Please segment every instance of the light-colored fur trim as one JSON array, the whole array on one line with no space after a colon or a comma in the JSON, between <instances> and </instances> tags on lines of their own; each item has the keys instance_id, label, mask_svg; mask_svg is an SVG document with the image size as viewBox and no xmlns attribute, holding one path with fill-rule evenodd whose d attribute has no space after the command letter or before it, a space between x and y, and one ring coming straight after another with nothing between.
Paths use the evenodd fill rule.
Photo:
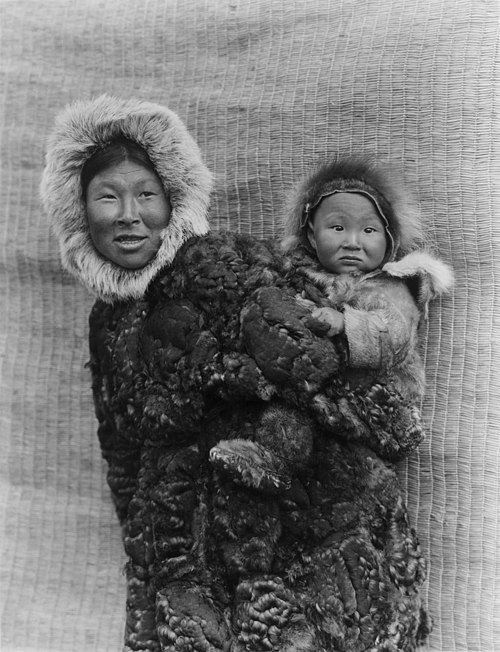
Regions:
<instances>
[{"instance_id":1,"label":"light-colored fur trim","mask_svg":"<svg viewBox=\"0 0 500 652\"><path fill-rule=\"evenodd\" d=\"M428 307L430 302L439 296L448 292L452 289L454 282L453 270L446 264L425 251L416 251L395 262L389 262L382 268L382 272L394 277L403 278L417 278L419 282L418 289L417 304L424 320L428 319Z\"/></svg>"},{"instance_id":2,"label":"light-colored fur trim","mask_svg":"<svg viewBox=\"0 0 500 652\"><path fill-rule=\"evenodd\" d=\"M107 302L137 298L143 295L151 281L163 267L171 264L179 248L191 237L205 235L209 229L207 214L213 177L203 163L199 148L178 116L164 106L134 99L124 99L103 95L89 101L79 101L69 106L57 116L55 128L48 141L45 167L40 188L42 203L58 239L63 266L93 293ZM162 182L172 209L170 220L162 235L162 244L155 258L144 268L136 270L124 269L103 258L96 250L90 237L80 180L81 171L85 162L96 149L123 135L136 142L146 150Z\"/></svg>"},{"instance_id":3,"label":"light-colored fur trim","mask_svg":"<svg viewBox=\"0 0 500 652\"><path fill-rule=\"evenodd\" d=\"M428 279L429 285L429 289L432 293L433 297L449 292L453 286L454 280L452 269L446 264L432 255L425 251L416 251L407 255L398 261L386 263L381 270L391 276L402 278L415 276Z\"/></svg>"}]
</instances>

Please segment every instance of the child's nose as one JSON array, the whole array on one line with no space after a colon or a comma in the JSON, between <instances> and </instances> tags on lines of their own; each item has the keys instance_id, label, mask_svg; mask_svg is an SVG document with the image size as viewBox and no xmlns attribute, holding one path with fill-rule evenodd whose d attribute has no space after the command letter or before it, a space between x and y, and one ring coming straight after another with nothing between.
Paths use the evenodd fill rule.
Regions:
<instances>
[{"instance_id":1,"label":"child's nose","mask_svg":"<svg viewBox=\"0 0 500 652\"><path fill-rule=\"evenodd\" d=\"M351 249L360 249L359 235L354 231L349 232L345 232L344 247Z\"/></svg>"}]
</instances>

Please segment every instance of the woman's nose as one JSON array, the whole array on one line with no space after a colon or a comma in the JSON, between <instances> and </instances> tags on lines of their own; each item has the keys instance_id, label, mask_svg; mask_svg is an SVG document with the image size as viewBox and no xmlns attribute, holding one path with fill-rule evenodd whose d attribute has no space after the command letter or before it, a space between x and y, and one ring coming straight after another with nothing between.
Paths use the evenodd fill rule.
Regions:
<instances>
[{"instance_id":1,"label":"woman's nose","mask_svg":"<svg viewBox=\"0 0 500 652\"><path fill-rule=\"evenodd\" d=\"M135 203L133 199L125 199L122 203L120 214L117 221L121 224L125 224L127 225L136 223L140 222L138 208Z\"/></svg>"}]
</instances>

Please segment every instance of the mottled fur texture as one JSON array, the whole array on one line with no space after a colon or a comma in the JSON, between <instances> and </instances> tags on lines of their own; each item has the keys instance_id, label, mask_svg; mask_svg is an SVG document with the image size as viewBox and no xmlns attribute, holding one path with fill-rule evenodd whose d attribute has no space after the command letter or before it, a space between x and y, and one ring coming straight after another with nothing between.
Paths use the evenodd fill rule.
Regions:
<instances>
[{"instance_id":1,"label":"mottled fur texture","mask_svg":"<svg viewBox=\"0 0 500 652\"><path fill-rule=\"evenodd\" d=\"M294 294L287 294L291 282L284 269L277 268L273 250L234 236L214 235L186 244L168 273L155 280L144 299L134 304L96 304L91 317L91 364L101 446L109 465L109 480L122 521L128 564L129 593L126 649L182 651L197 642L208 650L346 652L368 649L413 650L428 628L417 589L425 578L425 565L416 536L409 524L395 471L386 460L403 458L421 441L423 429L399 394L381 385L359 395L334 380L341 376L345 354L341 342L334 343L308 329L309 311L294 302L293 295L311 283L306 276L295 278ZM255 441L260 426L272 444L270 423L281 410L290 438L283 452L286 481L273 488L234 483L221 466L210 463L210 452L223 441ZM308 438L309 451L298 447L299 431L291 427L297 411ZM214 262L213 249L224 252L225 263ZM269 265L264 273L257 273L266 256ZM241 317L237 312L243 303L249 310ZM231 269L231 285L222 271ZM257 467L249 470L262 478Z\"/></svg>"},{"instance_id":2,"label":"mottled fur texture","mask_svg":"<svg viewBox=\"0 0 500 652\"><path fill-rule=\"evenodd\" d=\"M90 315L90 364L100 446L109 466L108 480L122 527L127 556L127 621L124 650L234 652L310 652L413 651L429 630L418 592L426 571L415 533L411 528L392 461L411 453L424 434L412 400L391 381L376 382L376 373L361 385L348 383L350 350L345 337L326 338L324 325L311 317L310 305L329 305L333 288L318 276L310 250L295 246L284 256L278 245L235 234L206 234L210 179L197 148L175 114L157 105L105 96L69 107L59 118L50 141L41 193L60 243L63 265L99 298ZM98 255L90 239L79 185L81 168L91 153L119 134L141 143L154 163L174 209L157 257L144 270L121 270ZM429 264L410 260L414 275L392 266L381 272L411 300L411 291L422 305L440 291ZM266 448L265 462L280 461L273 469L245 452L254 443ZM227 471L234 460L246 464L241 483ZM232 459L223 456L235 440L245 442ZM272 445L274 430L282 432L285 446ZM402 227L397 236L401 248L408 245ZM392 194L387 200L398 211Z\"/></svg>"}]
</instances>

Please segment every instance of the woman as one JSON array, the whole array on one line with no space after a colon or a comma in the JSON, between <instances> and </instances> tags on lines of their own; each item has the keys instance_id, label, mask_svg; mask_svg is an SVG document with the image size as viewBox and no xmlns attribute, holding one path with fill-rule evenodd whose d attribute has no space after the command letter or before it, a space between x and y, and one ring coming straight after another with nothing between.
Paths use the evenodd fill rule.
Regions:
<instances>
[{"instance_id":1,"label":"woman","mask_svg":"<svg viewBox=\"0 0 500 652\"><path fill-rule=\"evenodd\" d=\"M403 421L379 433L378 455L355 437L332 428L343 389L335 381L346 365L345 339L323 337L325 330L295 298L298 292L319 298L313 279L293 270L295 261L279 253L277 246L236 234L208 234L207 211L211 181L196 145L176 115L159 105L105 96L73 105L60 115L49 145L41 195L59 238L63 265L98 297L90 317L91 370L101 449L109 465L108 480L123 529L128 582L126 650L303 651L412 650L428 630L417 591L426 573L415 535L410 528L394 468L383 460L386 443L390 458L406 455L420 442L421 430ZM210 453L221 440L251 440L271 412L286 429L285 441L294 442L297 425L310 427L312 452L285 486L269 492L269 483L254 482L267 472L256 457L233 484L232 458L210 462ZM321 408L321 426L313 420L312 397ZM353 413L351 427L361 422Z\"/></svg>"}]
</instances>

